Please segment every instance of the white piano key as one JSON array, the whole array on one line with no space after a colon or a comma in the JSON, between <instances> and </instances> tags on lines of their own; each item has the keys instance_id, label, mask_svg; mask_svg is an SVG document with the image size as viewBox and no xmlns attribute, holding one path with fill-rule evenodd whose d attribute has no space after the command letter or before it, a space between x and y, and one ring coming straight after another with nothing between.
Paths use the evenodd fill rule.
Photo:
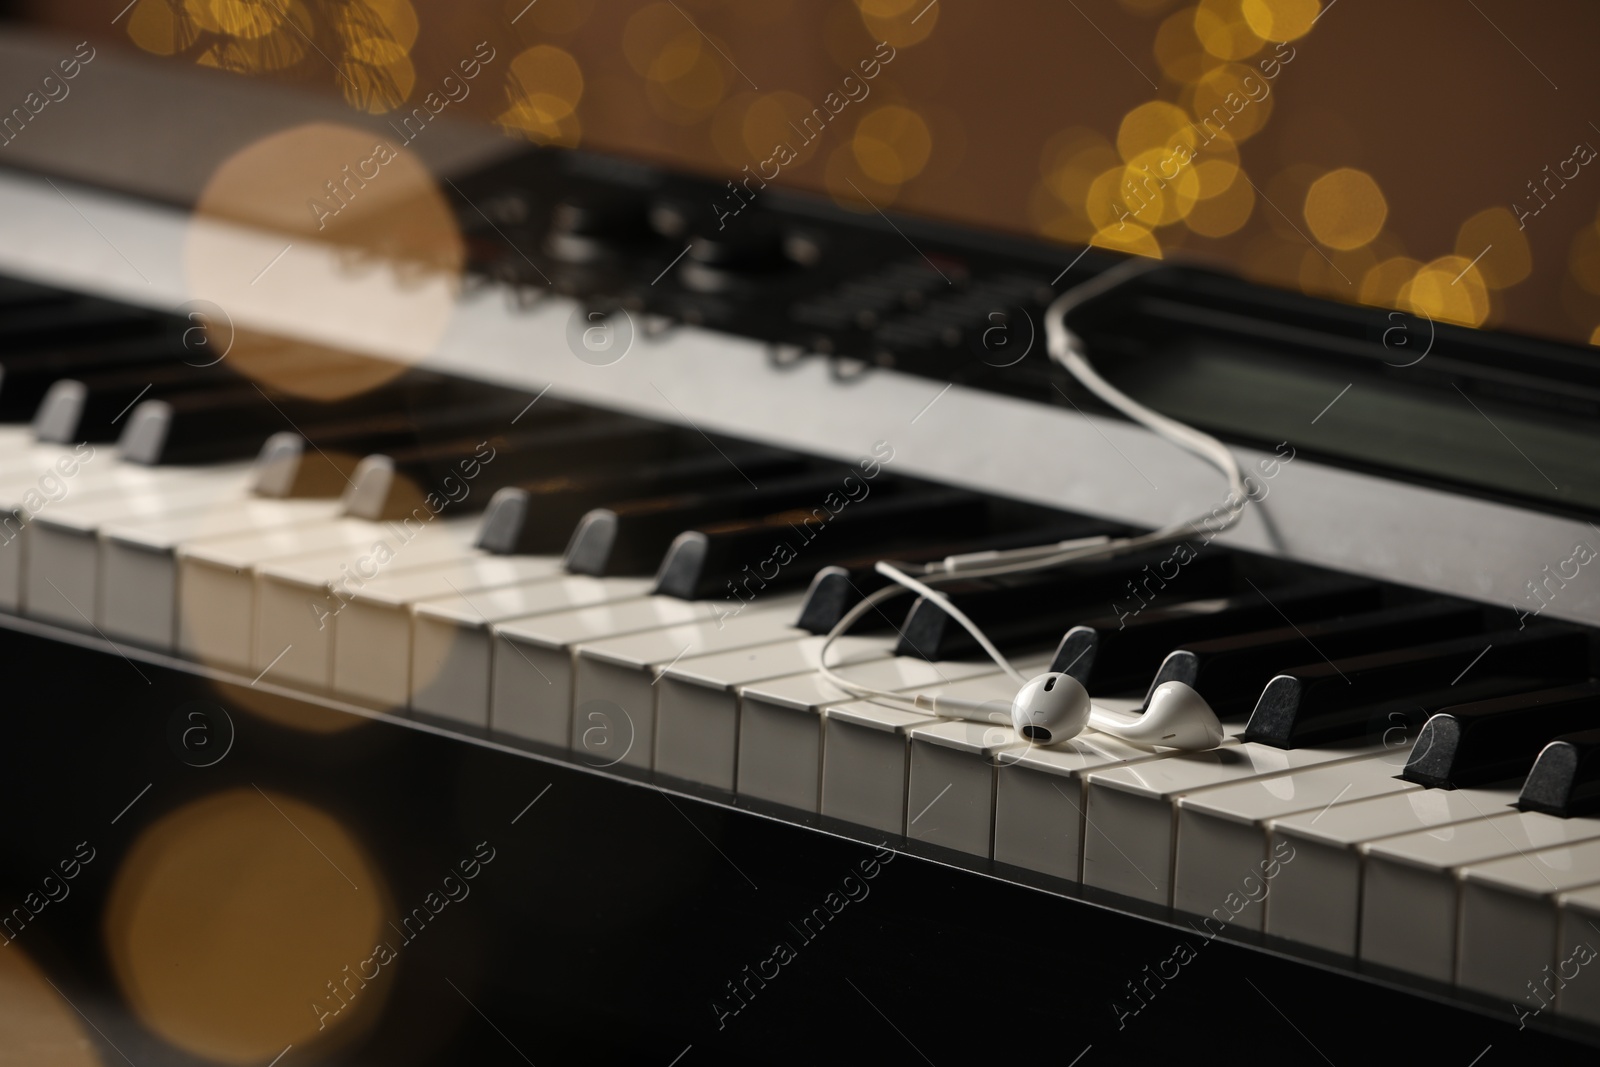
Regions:
<instances>
[{"instance_id":1,"label":"white piano key","mask_svg":"<svg viewBox=\"0 0 1600 1067\"><path fill-rule=\"evenodd\" d=\"M1556 991L1555 1008L1557 1014L1593 1025L1600 1024L1600 967L1596 967L1596 954L1600 952L1600 886L1562 893L1559 899L1560 914L1557 944L1560 952L1555 977L1561 981ZM1577 945L1583 945L1586 951L1576 951Z\"/></svg>"},{"instance_id":2,"label":"white piano key","mask_svg":"<svg viewBox=\"0 0 1600 1067\"><path fill-rule=\"evenodd\" d=\"M222 506L155 519L104 524L99 530L101 610L95 621L108 636L169 652L175 647L178 604L178 572L177 549L181 545L290 526L296 527L328 523L338 517L340 505L332 500L274 500L247 498Z\"/></svg>"},{"instance_id":3,"label":"white piano key","mask_svg":"<svg viewBox=\"0 0 1600 1067\"><path fill-rule=\"evenodd\" d=\"M1348 956L1358 955L1364 858L1360 846L1370 841L1472 820L1507 811L1518 795L1516 789L1418 789L1334 804L1324 809L1275 818L1269 823L1269 852L1276 854L1280 848L1292 850L1293 862L1283 867L1272 883L1264 932ZM1396 774L1403 768L1403 759L1386 758Z\"/></svg>"},{"instance_id":4,"label":"white piano key","mask_svg":"<svg viewBox=\"0 0 1600 1067\"><path fill-rule=\"evenodd\" d=\"M867 700L855 700L824 707L824 746L819 808L822 814L896 835L903 835L906 822L906 787L909 771L909 730L943 721L923 711Z\"/></svg>"},{"instance_id":5,"label":"white piano key","mask_svg":"<svg viewBox=\"0 0 1600 1067\"><path fill-rule=\"evenodd\" d=\"M351 592L385 576L411 575L419 571L489 557L457 537L415 536L410 542L401 542L398 526L374 522L381 535L367 544L262 564L256 570L256 609L251 668L259 671L271 664L274 679L307 688L326 689L332 686L336 617ZM393 672L408 659L408 652L389 655L386 669ZM455 595L447 583L436 596Z\"/></svg>"},{"instance_id":6,"label":"white piano key","mask_svg":"<svg viewBox=\"0 0 1600 1067\"><path fill-rule=\"evenodd\" d=\"M1084 774L1089 771L1160 758L1171 753L1141 748L1097 731L1088 730L1069 740L1052 746L1031 746L1004 755L996 777L994 860L1073 881L1081 881L1084 808ZM1101 699L1097 703L1124 711L1123 704L1138 706L1138 702ZM1224 744L1236 744L1235 738L1226 738Z\"/></svg>"},{"instance_id":7,"label":"white piano key","mask_svg":"<svg viewBox=\"0 0 1600 1067\"><path fill-rule=\"evenodd\" d=\"M1382 748L1310 748L1283 750L1255 743L1243 743L1198 753L1174 753L1166 758L1121 768L1094 771L1087 774L1083 866L1083 884L1117 892L1160 905L1171 904L1172 862L1177 797L1190 792L1343 760L1363 758L1381 754Z\"/></svg>"},{"instance_id":8,"label":"white piano key","mask_svg":"<svg viewBox=\"0 0 1600 1067\"><path fill-rule=\"evenodd\" d=\"M1529 996L1529 985L1539 986L1574 946L1558 943L1557 898L1562 892L1600 884L1600 840L1528 852L1466 866L1460 872L1461 889L1456 982L1460 987L1521 1002Z\"/></svg>"},{"instance_id":9,"label":"white piano key","mask_svg":"<svg viewBox=\"0 0 1600 1067\"><path fill-rule=\"evenodd\" d=\"M614 638L590 641L576 646L571 738L572 748L590 762L606 762L614 758L611 738L625 732L629 740L624 765L648 768L654 763L658 683L662 670L689 655L703 655L813 636L793 625L796 613L791 605L779 609L751 608L715 621L687 624ZM602 744L606 752L591 751L585 739ZM612 725L619 715L623 724Z\"/></svg>"},{"instance_id":10,"label":"white piano key","mask_svg":"<svg viewBox=\"0 0 1600 1067\"><path fill-rule=\"evenodd\" d=\"M11 481L0 480L0 610L22 612L26 600L27 540L23 533L38 517L50 514L67 504L92 500L127 499L153 489L177 485L215 487L219 497L241 495L245 484L243 475L248 469L239 464L209 468L147 468L121 462L113 448L100 447L88 459L73 458L75 474L57 478L63 468L60 459L45 468L27 468ZM92 607L85 605L85 611L92 614Z\"/></svg>"},{"instance_id":11,"label":"white piano key","mask_svg":"<svg viewBox=\"0 0 1600 1067\"><path fill-rule=\"evenodd\" d=\"M590 605L634 599L646 595L654 585L652 579L567 576L420 603L414 609L412 635L411 710L485 729L489 726L489 700L492 674L493 624L517 618L553 613Z\"/></svg>"},{"instance_id":12,"label":"white piano key","mask_svg":"<svg viewBox=\"0 0 1600 1067\"><path fill-rule=\"evenodd\" d=\"M412 606L421 601L529 582L561 575L559 558L544 556L498 556L479 554L463 560L381 573L374 579L334 597L330 620L333 631L332 688L339 694L392 710L409 706Z\"/></svg>"},{"instance_id":13,"label":"white piano key","mask_svg":"<svg viewBox=\"0 0 1600 1067\"><path fill-rule=\"evenodd\" d=\"M722 605L663 596L648 597L497 624L490 723L492 731L565 749L574 746L572 705L575 688L575 650L579 644L688 624L714 623ZM594 732L592 723L584 728L595 751L584 751L583 759L598 766L630 757L640 738L617 723ZM766 608L778 626L787 626L800 609L802 597L775 598ZM649 766L649 749L641 749L635 765Z\"/></svg>"},{"instance_id":14,"label":"white piano key","mask_svg":"<svg viewBox=\"0 0 1600 1067\"><path fill-rule=\"evenodd\" d=\"M656 686L654 768L660 773L731 792L735 789L739 740L739 689L750 683L816 672L824 637L809 636L720 653L685 657L664 670ZM890 657L895 639L891 636L846 636L839 639L829 653L832 664L851 665Z\"/></svg>"},{"instance_id":15,"label":"white piano key","mask_svg":"<svg viewBox=\"0 0 1600 1067\"><path fill-rule=\"evenodd\" d=\"M102 523L164 518L184 513L226 507L233 499L226 488L220 491L203 480L198 484L179 482L147 487L137 493L92 495L76 500L67 499L34 517L23 532L24 550L24 611L30 616L80 629L92 629L100 606L100 545L97 534Z\"/></svg>"},{"instance_id":16,"label":"white piano key","mask_svg":"<svg viewBox=\"0 0 1600 1067\"><path fill-rule=\"evenodd\" d=\"M1364 961L1449 983L1456 979L1459 924L1459 869L1465 866L1600 837L1600 820L1559 818L1538 813L1506 812L1492 814L1486 811L1484 817L1375 841L1359 846L1365 857L1361 899L1360 958Z\"/></svg>"},{"instance_id":17,"label":"white piano key","mask_svg":"<svg viewBox=\"0 0 1600 1067\"><path fill-rule=\"evenodd\" d=\"M1269 848L1267 826L1271 819L1300 812L1325 809L1339 802L1415 790L1421 787L1399 780L1392 750L1383 757L1346 762L1201 791L1179 797L1174 859L1173 906L1182 911L1255 930L1263 929L1264 913L1271 910L1276 879L1298 858L1292 844L1274 855ZM1355 924L1355 899L1353 894L1342 909L1335 909L1330 918Z\"/></svg>"},{"instance_id":18,"label":"white piano key","mask_svg":"<svg viewBox=\"0 0 1600 1067\"><path fill-rule=\"evenodd\" d=\"M910 728L910 757L907 784L907 837L987 858L992 854L996 760L1027 746L1009 726L960 720L950 720ZM977 699L1009 700L1017 685L1008 675L959 682L950 687L978 688L994 696L979 695Z\"/></svg>"},{"instance_id":19,"label":"white piano key","mask_svg":"<svg viewBox=\"0 0 1600 1067\"><path fill-rule=\"evenodd\" d=\"M208 664L248 670L252 661L256 612L255 569L265 563L338 551L366 551L380 540L399 541L388 525L353 519L340 519L327 523L276 529L178 546L178 651L187 657ZM468 545L476 527L471 519L442 519L424 528L406 547L437 538Z\"/></svg>"},{"instance_id":20,"label":"white piano key","mask_svg":"<svg viewBox=\"0 0 1600 1067\"><path fill-rule=\"evenodd\" d=\"M843 691L816 672L742 685L739 691L735 792L811 812L818 812L826 724L820 712L829 705L852 699L854 694ZM993 661L985 660L932 662L901 656L844 667L838 672L848 679L887 692L941 691L947 684L978 676L999 674ZM658 738L658 770L662 769L660 756L664 735Z\"/></svg>"}]
</instances>

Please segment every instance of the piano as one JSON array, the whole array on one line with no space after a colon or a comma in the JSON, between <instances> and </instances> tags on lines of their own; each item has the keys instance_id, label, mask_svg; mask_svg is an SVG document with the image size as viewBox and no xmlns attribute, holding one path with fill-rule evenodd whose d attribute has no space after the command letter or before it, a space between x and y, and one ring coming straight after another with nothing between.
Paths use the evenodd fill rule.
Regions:
<instances>
[{"instance_id":1,"label":"piano","mask_svg":"<svg viewBox=\"0 0 1600 1067\"><path fill-rule=\"evenodd\" d=\"M31 1063L852 1062L946 1064L1012 1052L1086 1065L1112 1058L1346 1063L1371 1055L1470 1064L1588 1062L1600 1034L1600 638L1594 367L1580 347L1286 293L1182 261L1161 266L1085 305L1072 319L1107 377L1168 413L1222 436L1253 478L1239 526L1124 557L945 587L1024 673L1066 672L1110 711L1137 715L1163 681L1192 685L1222 716L1224 742L1201 753L1139 747L1092 729L1056 745L1029 744L1008 725L1012 683L949 616L920 597L889 603L839 640L831 663L860 685L994 702L993 722L951 719L842 691L818 673L823 636L883 579L874 566L1146 530L1221 502L1215 474L1099 402L1043 354L1044 307L1123 258L769 191L727 228L710 211L723 182L585 151L522 147L443 121L427 148L458 243L410 246L375 264L372 245L240 227L227 196L176 185L148 150L115 177L48 142L0 173L0 637L8 694L0 969L6 1050ZM104 54L105 85L132 78L176 115L204 113L189 80ZM339 109L270 95L248 122L267 130ZM48 55L54 43L10 34L9 54Z\"/></svg>"}]
</instances>

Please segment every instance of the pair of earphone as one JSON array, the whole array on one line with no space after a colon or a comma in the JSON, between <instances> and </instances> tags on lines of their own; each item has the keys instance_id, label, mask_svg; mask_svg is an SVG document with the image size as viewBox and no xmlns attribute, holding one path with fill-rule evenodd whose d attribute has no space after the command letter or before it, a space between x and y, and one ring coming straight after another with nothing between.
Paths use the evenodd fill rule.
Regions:
<instances>
[{"instance_id":1,"label":"pair of earphone","mask_svg":"<svg viewBox=\"0 0 1600 1067\"><path fill-rule=\"evenodd\" d=\"M935 586L949 581L1028 574L1082 561L1103 559L1188 538L1203 520L1217 533L1237 523L1248 496L1238 461L1218 439L1143 406L1102 378L1091 366L1081 340L1066 325L1070 311L1160 266L1158 262L1133 258L1057 296L1045 313L1047 353L1090 392L1128 417L1211 464L1227 477L1231 491L1223 506L1227 516L1217 526L1214 512L1136 536L1114 538L1098 536L1023 548L956 555L925 565L917 577L887 561L878 561L874 570L893 583L868 595L843 616L826 637L819 657L820 672L834 685L858 696L910 706L943 717L989 722L995 718L994 701L982 702L929 692L913 694L876 689L848 680L827 664L828 651L859 619L891 598L915 592L958 622L1019 688L1010 707L1010 723L1020 737L1036 745L1058 744L1090 727L1138 746L1198 750L1213 748L1224 738L1221 723L1202 695L1183 682L1169 681L1155 687L1138 716L1123 716L1094 706L1084 685L1067 673L1050 672L1028 679L1016 670L979 627Z\"/></svg>"}]
</instances>

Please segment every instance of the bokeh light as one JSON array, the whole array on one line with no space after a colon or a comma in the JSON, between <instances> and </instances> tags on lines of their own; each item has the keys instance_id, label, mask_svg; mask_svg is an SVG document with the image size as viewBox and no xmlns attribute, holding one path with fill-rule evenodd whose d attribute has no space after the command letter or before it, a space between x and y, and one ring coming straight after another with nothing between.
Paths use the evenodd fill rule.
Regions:
<instances>
[{"instance_id":1,"label":"bokeh light","mask_svg":"<svg viewBox=\"0 0 1600 1067\"><path fill-rule=\"evenodd\" d=\"M927 124L915 110L898 105L886 105L868 112L858 123L852 143L852 149L862 173L882 185L898 185L910 180L922 171L932 150L932 141Z\"/></svg>"},{"instance_id":2,"label":"bokeh light","mask_svg":"<svg viewBox=\"0 0 1600 1067\"><path fill-rule=\"evenodd\" d=\"M1297 39L1309 32L1323 9L1319 0L1242 0L1241 11L1251 30L1266 41L1285 42Z\"/></svg>"},{"instance_id":3,"label":"bokeh light","mask_svg":"<svg viewBox=\"0 0 1600 1067\"><path fill-rule=\"evenodd\" d=\"M1468 218L1459 228L1455 248L1456 254L1476 261L1477 269L1489 289L1502 290L1520 283L1530 275L1533 265L1531 249L1524 232L1519 227L1511 211L1503 207L1491 207Z\"/></svg>"},{"instance_id":4,"label":"bokeh light","mask_svg":"<svg viewBox=\"0 0 1600 1067\"><path fill-rule=\"evenodd\" d=\"M1304 218L1314 237L1329 248L1350 250L1371 242L1382 229L1388 213L1387 203L1376 181L1364 171L1346 167L1331 171L1312 183L1306 194L1304 205Z\"/></svg>"},{"instance_id":5,"label":"bokeh light","mask_svg":"<svg viewBox=\"0 0 1600 1067\"><path fill-rule=\"evenodd\" d=\"M369 958L378 942L397 940L386 925L393 907L381 874L353 834L329 814L286 794L249 788L213 794L162 817L139 836L118 868L105 912L104 935L112 973L129 1006L142 1023L171 1043L196 1055L227 1064L266 1062L290 1044L304 1046L333 1037L347 1037L373 1019L391 984L393 971L345 987L346 970ZM337 1012L320 1016L314 1006L325 1001ZM344 1000L333 999L332 988L342 988Z\"/></svg>"}]
</instances>

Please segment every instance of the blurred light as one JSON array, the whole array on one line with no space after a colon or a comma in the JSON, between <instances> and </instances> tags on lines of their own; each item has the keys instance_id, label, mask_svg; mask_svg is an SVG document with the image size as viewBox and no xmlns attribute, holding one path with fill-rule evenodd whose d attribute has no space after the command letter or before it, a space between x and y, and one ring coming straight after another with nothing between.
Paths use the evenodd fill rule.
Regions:
<instances>
[{"instance_id":1,"label":"blurred light","mask_svg":"<svg viewBox=\"0 0 1600 1067\"><path fill-rule=\"evenodd\" d=\"M764 161L769 158L780 145L787 145L796 158L784 166L798 166L808 162L817 149L819 131L826 128L813 113L813 104L797 93L781 90L762 94L750 104L742 122L741 135L749 159ZM824 107L821 114L830 122L832 118Z\"/></svg>"},{"instance_id":2,"label":"blurred light","mask_svg":"<svg viewBox=\"0 0 1600 1067\"><path fill-rule=\"evenodd\" d=\"M369 131L322 122L274 133L233 154L218 167L197 200L185 245L185 272L192 296L210 300L228 313L237 333L227 360L234 369L260 383L299 396L329 400L360 393L387 382L432 351L452 317L465 252L453 212L424 166L412 153ZM280 320L286 308L296 315L304 340L287 341L257 332L259 326Z\"/></svg>"},{"instance_id":3,"label":"blurred light","mask_svg":"<svg viewBox=\"0 0 1600 1067\"><path fill-rule=\"evenodd\" d=\"M856 128L852 148L861 171L870 178L883 185L898 185L910 180L922 171L928 160L932 146L930 133L924 119L915 111L899 105L887 105L876 109L863 116Z\"/></svg>"},{"instance_id":4,"label":"blurred light","mask_svg":"<svg viewBox=\"0 0 1600 1067\"><path fill-rule=\"evenodd\" d=\"M1312 183L1306 194L1304 206L1304 217L1314 237L1328 247L1343 250L1354 249L1372 241L1382 229L1388 213L1386 201L1375 180L1365 172L1352 168L1339 168L1324 175Z\"/></svg>"},{"instance_id":5,"label":"blurred light","mask_svg":"<svg viewBox=\"0 0 1600 1067\"><path fill-rule=\"evenodd\" d=\"M1159 66L1168 78L1181 83L1195 83L1218 61L1205 50L1195 32L1195 16L1193 8L1184 8L1166 18L1157 29L1153 50Z\"/></svg>"},{"instance_id":6,"label":"blurred light","mask_svg":"<svg viewBox=\"0 0 1600 1067\"><path fill-rule=\"evenodd\" d=\"M0 1062L35 1067L104 1067L77 1011L24 952L7 944L0 954L0 1033L5 1035L5 1050L0 1055Z\"/></svg>"},{"instance_id":7,"label":"blurred light","mask_svg":"<svg viewBox=\"0 0 1600 1067\"><path fill-rule=\"evenodd\" d=\"M1253 32L1267 41L1284 42L1294 40L1309 32L1322 9L1320 0L1242 0L1242 13Z\"/></svg>"},{"instance_id":8,"label":"blurred light","mask_svg":"<svg viewBox=\"0 0 1600 1067\"><path fill-rule=\"evenodd\" d=\"M652 3L630 15L624 27L622 37L623 54L635 73L655 81L671 80L688 72L699 56L703 39L678 11L666 3Z\"/></svg>"},{"instance_id":9,"label":"blurred light","mask_svg":"<svg viewBox=\"0 0 1600 1067\"><path fill-rule=\"evenodd\" d=\"M547 120L558 121L574 111L584 91L584 79L577 62L568 52L551 45L537 45L518 54L510 63L511 81L515 88L515 97L526 101Z\"/></svg>"},{"instance_id":10,"label":"blurred light","mask_svg":"<svg viewBox=\"0 0 1600 1067\"><path fill-rule=\"evenodd\" d=\"M105 910L105 942L113 976L137 1019L160 1036L194 1055L229 1064L265 1063L290 1044L308 1048L331 1037L349 1037L374 1019L392 983L392 968L367 981L345 981L386 937L390 894L379 872L355 837L330 815L290 796L251 788L213 794L164 816L138 837L117 871ZM320 1016L314 1005L325 1002L337 1013ZM340 988L349 1004L335 998L331 988Z\"/></svg>"},{"instance_id":11,"label":"blurred light","mask_svg":"<svg viewBox=\"0 0 1600 1067\"><path fill-rule=\"evenodd\" d=\"M705 120L725 96L727 83L722 61L709 51L702 51L688 70L675 78L659 82L652 80L645 91L657 114L684 125Z\"/></svg>"},{"instance_id":12,"label":"blurred light","mask_svg":"<svg viewBox=\"0 0 1600 1067\"><path fill-rule=\"evenodd\" d=\"M353 60L345 64L341 71L340 86L347 102L356 109L373 114L382 114L399 107L409 96L415 85L415 69L409 56L403 53L393 54L399 48L391 42L370 39L361 44L368 46L363 53L374 56L373 61ZM386 53L394 57L382 62L379 57Z\"/></svg>"},{"instance_id":13,"label":"blurred light","mask_svg":"<svg viewBox=\"0 0 1600 1067\"><path fill-rule=\"evenodd\" d=\"M235 37L250 39L262 37L276 29L282 22L282 8L255 0L209 0L209 5L214 18L221 31Z\"/></svg>"},{"instance_id":14,"label":"blurred light","mask_svg":"<svg viewBox=\"0 0 1600 1067\"><path fill-rule=\"evenodd\" d=\"M1132 211L1125 202L1122 187L1127 165L1119 163L1108 168L1093 179L1088 188L1083 205L1085 213L1097 233L1120 226Z\"/></svg>"},{"instance_id":15,"label":"blurred light","mask_svg":"<svg viewBox=\"0 0 1600 1067\"><path fill-rule=\"evenodd\" d=\"M1218 195L1198 201L1185 217L1184 222L1188 229L1203 237L1218 238L1230 235L1240 230L1251 217L1255 203L1255 192L1247 181L1234 181Z\"/></svg>"},{"instance_id":16,"label":"blurred light","mask_svg":"<svg viewBox=\"0 0 1600 1067\"><path fill-rule=\"evenodd\" d=\"M1208 53L1221 59L1236 60L1247 58L1262 48L1265 42L1251 27L1242 10L1243 0L1202 0L1195 9L1193 19L1195 36Z\"/></svg>"},{"instance_id":17,"label":"blurred light","mask_svg":"<svg viewBox=\"0 0 1600 1067\"><path fill-rule=\"evenodd\" d=\"M1140 226L1131 223L1122 226L1115 225L1104 228L1094 234L1090 241L1091 245L1116 251L1158 259L1162 258L1161 244L1152 233Z\"/></svg>"},{"instance_id":18,"label":"blurred light","mask_svg":"<svg viewBox=\"0 0 1600 1067\"><path fill-rule=\"evenodd\" d=\"M1401 292L1401 304L1408 309L1437 321L1445 321L1470 326L1481 326L1490 314L1491 306L1488 290L1478 269L1465 257L1451 255L1438 258L1420 268Z\"/></svg>"},{"instance_id":19,"label":"blurred light","mask_svg":"<svg viewBox=\"0 0 1600 1067\"><path fill-rule=\"evenodd\" d=\"M1195 140L1188 113L1176 105L1160 100L1153 100L1141 104L1128 111L1119 124L1116 142L1118 151L1124 161L1131 162L1135 157L1152 150L1168 150L1180 143L1193 147Z\"/></svg>"},{"instance_id":20,"label":"blurred light","mask_svg":"<svg viewBox=\"0 0 1600 1067\"><path fill-rule=\"evenodd\" d=\"M188 48L198 39L199 29L180 4L175 8L169 0L139 0L130 14L127 30L130 40L142 50L158 55L172 55Z\"/></svg>"},{"instance_id":21,"label":"blurred light","mask_svg":"<svg viewBox=\"0 0 1600 1067\"><path fill-rule=\"evenodd\" d=\"M1402 307L1401 294L1422 265L1419 261L1402 255L1397 255L1384 260L1371 267L1359 281L1358 299L1365 304L1381 307Z\"/></svg>"},{"instance_id":22,"label":"blurred light","mask_svg":"<svg viewBox=\"0 0 1600 1067\"><path fill-rule=\"evenodd\" d=\"M352 0L337 11L333 25L349 51L366 41L370 45L380 42L394 50L380 48L377 56L369 58L358 54L354 57L366 62L389 62L396 56L409 54L418 36L419 26L417 16L409 0Z\"/></svg>"},{"instance_id":23,"label":"blurred light","mask_svg":"<svg viewBox=\"0 0 1600 1067\"><path fill-rule=\"evenodd\" d=\"M1250 66L1231 62L1213 68L1200 78L1193 90L1192 107L1196 123L1202 125L1205 133L1210 136L1220 131L1235 143L1243 142L1262 128L1272 113L1275 98L1271 93L1271 84Z\"/></svg>"},{"instance_id":24,"label":"blurred light","mask_svg":"<svg viewBox=\"0 0 1600 1067\"><path fill-rule=\"evenodd\" d=\"M864 26L874 41L884 41L896 48L908 47L923 41L932 31L940 17L940 4L921 0L856 0Z\"/></svg>"},{"instance_id":25,"label":"blurred light","mask_svg":"<svg viewBox=\"0 0 1600 1067\"><path fill-rule=\"evenodd\" d=\"M1465 221L1459 228L1455 246L1455 253L1476 261L1477 269L1490 289L1501 290L1515 285L1526 279L1532 271L1532 252L1526 237L1518 225L1511 211L1503 207L1492 207L1478 213Z\"/></svg>"},{"instance_id":26,"label":"blurred light","mask_svg":"<svg viewBox=\"0 0 1600 1067\"><path fill-rule=\"evenodd\" d=\"M1595 227L1581 227L1574 236L1569 255L1569 269L1574 281L1585 291L1600 295L1600 234Z\"/></svg>"},{"instance_id":27,"label":"blurred light","mask_svg":"<svg viewBox=\"0 0 1600 1067\"><path fill-rule=\"evenodd\" d=\"M1121 189L1122 199L1141 225L1150 228L1175 224L1188 215L1198 198L1200 182L1193 165L1180 165L1169 149L1157 147L1137 155L1125 165Z\"/></svg>"}]
</instances>

